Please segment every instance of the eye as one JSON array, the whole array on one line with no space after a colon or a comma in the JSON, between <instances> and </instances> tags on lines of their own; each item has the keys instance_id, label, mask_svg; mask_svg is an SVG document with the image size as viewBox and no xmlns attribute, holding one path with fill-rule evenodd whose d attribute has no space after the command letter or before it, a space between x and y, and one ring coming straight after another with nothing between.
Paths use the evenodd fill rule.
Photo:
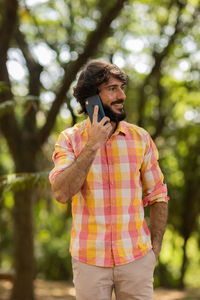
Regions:
<instances>
[{"instance_id":1,"label":"eye","mask_svg":"<svg viewBox=\"0 0 200 300\"><path fill-rule=\"evenodd\" d=\"M115 91L116 89L116 87L109 87L109 91Z\"/></svg>"}]
</instances>

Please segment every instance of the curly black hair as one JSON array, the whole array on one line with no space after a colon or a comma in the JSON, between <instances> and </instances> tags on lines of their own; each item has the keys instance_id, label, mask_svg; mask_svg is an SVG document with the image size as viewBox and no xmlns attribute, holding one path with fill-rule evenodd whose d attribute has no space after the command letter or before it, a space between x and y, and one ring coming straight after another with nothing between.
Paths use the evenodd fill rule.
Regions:
<instances>
[{"instance_id":1,"label":"curly black hair","mask_svg":"<svg viewBox=\"0 0 200 300\"><path fill-rule=\"evenodd\" d=\"M110 77L115 77L125 85L127 84L128 80L128 76L121 70L115 65L113 64L98 60L96 60L88 63L82 71L79 76L77 84L74 88L74 92L73 94L77 101L80 103L81 107L80 113L87 113L86 111L85 104L86 98L94 95L99 93L97 92L99 92L98 88L101 84L109 81Z\"/></svg>"}]
</instances>

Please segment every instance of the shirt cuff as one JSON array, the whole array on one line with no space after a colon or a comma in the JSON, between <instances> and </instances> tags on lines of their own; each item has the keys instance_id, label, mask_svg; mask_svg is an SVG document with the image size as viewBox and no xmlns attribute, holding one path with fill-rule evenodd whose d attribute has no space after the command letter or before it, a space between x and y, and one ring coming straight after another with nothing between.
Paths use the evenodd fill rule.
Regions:
<instances>
[{"instance_id":1,"label":"shirt cuff","mask_svg":"<svg viewBox=\"0 0 200 300\"><path fill-rule=\"evenodd\" d=\"M64 171L68 166L62 166L62 168L55 168L50 172L49 177L49 178L50 183L52 186L55 179L56 176Z\"/></svg>"},{"instance_id":2,"label":"shirt cuff","mask_svg":"<svg viewBox=\"0 0 200 300\"><path fill-rule=\"evenodd\" d=\"M169 198L167 195L167 188L166 184L164 184L149 194L144 197L143 199L143 203L144 207L150 205L151 205L157 202L168 202Z\"/></svg>"},{"instance_id":3,"label":"shirt cuff","mask_svg":"<svg viewBox=\"0 0 200 300\"><path fill-rule=\"evenodd\" d=\"M161 197L163 198L158 198L148 202L147 205L151 206L151 205L155 203L162 202L168 203L169 199L169 197Z\"/></svg>"}]
</instances>

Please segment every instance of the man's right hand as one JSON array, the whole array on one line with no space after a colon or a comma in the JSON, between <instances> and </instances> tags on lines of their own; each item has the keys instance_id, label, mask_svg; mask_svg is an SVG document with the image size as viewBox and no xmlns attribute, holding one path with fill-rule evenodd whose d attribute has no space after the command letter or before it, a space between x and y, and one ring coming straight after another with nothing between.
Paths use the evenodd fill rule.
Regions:
<instances>
[{"instance_id":1,"label":"man's right hand","mask_svg":"<svg viewBox=\"0 0 200 300\"><path fill-rule=\"evenodd\" d=\"M104 117L99 123L98 120L98 112L99 108L97 105L94 107L93 120L92 125L91 125L89 138L88 142L88 146L91 146L94 150L98 150L105 142L111 133L113 129L113 128L108 117Z\"/></svg>"}]
</instances>

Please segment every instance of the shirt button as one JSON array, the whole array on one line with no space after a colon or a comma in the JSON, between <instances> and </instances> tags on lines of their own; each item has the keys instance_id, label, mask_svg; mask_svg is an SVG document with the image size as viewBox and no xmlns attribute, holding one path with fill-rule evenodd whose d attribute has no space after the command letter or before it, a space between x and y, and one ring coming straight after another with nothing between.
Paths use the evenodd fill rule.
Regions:
<instances>
[{"instance_id":1,"label":"shirt button","mask_svg":"<svg viewBox=\"0 0 200 300\"><path fill-rule=\"evenodd\" d=\"M113 181L110 182L113 186L114 182Z\"/></svg>"},{"instance_id":2,"label":"shirt button","mask_svg":"<svg viewBox=\"0 0 200 300\"><path fill-rule=\"evenodd\" d=\"M116 202L112 201L112 205L115 205L115 203Z\"/></svg>"},{"instance_id":3,"label":"shirt button","mask_svg":"<svg viewBox=\"0 0 200 300\"><path fill-rule=\"evenodd\" d=\"M112 165L113 164L110 160L109 164Z\"/></svg>"}]
</instances>

